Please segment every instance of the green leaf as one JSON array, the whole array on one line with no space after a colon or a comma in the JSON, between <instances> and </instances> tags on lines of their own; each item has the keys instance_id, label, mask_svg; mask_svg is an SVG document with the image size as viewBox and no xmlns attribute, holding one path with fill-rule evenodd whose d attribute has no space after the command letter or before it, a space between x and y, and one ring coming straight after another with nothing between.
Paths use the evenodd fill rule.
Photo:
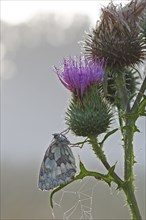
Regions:
<instances>
[{"instance_id":1,"label":"green leaf","mask_svg":"<svg viewBox=\"0 0 146 220\"><path fill-rule=\"evenodd\" d=\"M98 143L102 148L103 144L107 138L113 134L118 130L120 129L118 128L114 129L113 130L108 132L104 137L102 141L99 143Z\"/></svg>"},{"instance_id":2,"label":"green leaf","mask_svg":"<svg viewBox=\"0 0 146 220\"><path fill-rule=\"evenodd\" d=\"M134 121L136 121L137 117L138 117L138 113L137 113L129 112L131 113L127 113L123 115L123 118L127 119L125 118L130 118ZM123 128L124 128L124 127L123 126Z\"/></svg>"},{"instance_id":3,"label":"green leaf","mask_svg":"<svg viewBox=\"0 0 146 220\"><path fill-rule=\"evenodd\" d=\"M77 180L82 179L87 176L91 176L96 178L96 179L105 181L109 186L111 183L111 181L114 181L112 177L111 176L114 171L114 166L112 167L111 168L107 175L102 174L97 172L91 171L86 170L86 169L82 162L80 160L80 173L73 179L69 182L65 184L58 187L51 192L50 199L50 204L53 209L53 198L54 194L62 189L68 185L72 183Z\"/></svg>"},{"instance_id":4,"label":"green leaf","mask_svg":"<svg viewBox=\"0 0 146 220\"><path fill-rule=\"evenodd\" d=\"M146 96L144 96L144 97L140 103L138 107L138 111L139 115L144 115L145 117L146 113Z\"/></svg>"},{"instance_id":5,"label":"green leaf","mask_svg":"<svg viewBox=\"0 0 146 220\"><path fill-rule=\"evenodd\" d=\"M143 93L139 93L138 95L140 94L142 100L140 101L139 99L137 104L137 99L136 99L134 104L132 108L132 112L126 115L126 117L131 117L132 115L132 119L136 121L137 120L139 116L146 116L146 95Z\"/></svg>"},{"instance_id":6,"label":"green leaf","mask_svg":"<svg viewBox=\"0 0 146 220\"><path fill-rule=\"evenodd\" d=\"M134 125L134 132L140 132L140 131L136 125Z\"/></svg>"},{"instance_id":7,"label":"green leaf","mask_svg":"<svg viewBox=\"0 0 146 220\"><path fill-rule=\"evenodd\" d=\"M116 164L112 166L109 170L108 174L109 176L113 176L115 169Z\"/></svg>"},{"instance_id":8,"label":"green leaf","mask_svg":"<svg viewBox=\"0 0 146 220\"><path fill-rule=\"evenodd\" d=\"M87 171L85 167L81 161L80 162L80 166L79 164L80 168L80 176L82 174L86 175L87 173Z\"/></svg>"},{"instance_id":9,"label":"green leaf","mask_svg":"<svg viewBox=\"0 0 146 220\"><path fill-rule=\"evenodd\" d=\"M112 166L109 170L108 175L107 173L107 178L109 186L110 186L112 181L114 181L114 178L113 177L116 164Z\"/></svg>"},{"instance_id":10,"label":"green leaf","mask_svg":"<svg viewBox=\"0 0 146 220\"><path fill-rule=\"evenodd\" d=\"M146 113L140 113L140 116L142 116L146 117Z\"/></svg>"},{"instance_id":11,"label":"green leaf","mask_svg":"<svg viewBox=\"0 0 146 220\"><path fill-rule=\"evenodd\" d=\"M63 188L70 183L58 187L55 190L52 191L51 195L50 195L50 204L52 209L53 208L53 196L57 192L60 191ZM71 183L71 182L70 182Z\"/></svg>"}]
</instances>

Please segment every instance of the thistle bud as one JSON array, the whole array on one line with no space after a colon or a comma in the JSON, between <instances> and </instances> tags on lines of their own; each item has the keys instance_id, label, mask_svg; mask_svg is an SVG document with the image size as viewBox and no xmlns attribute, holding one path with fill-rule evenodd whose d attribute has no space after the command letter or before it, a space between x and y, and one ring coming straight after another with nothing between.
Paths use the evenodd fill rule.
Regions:
<instances>
[{"instance_id":1,"label":"thistle bud","mask_svg":"<svg viewBox=\"0 0 146 220\"><path fill-rule=\"evenodd\" d=\"M116 105L118 104L119 107L119 104L117 102L117 97L115 96L119 95L117 93L117 87L115 79L115 74L108 72L107 73L107 87L105 92L102 84L101 86L101 90L106 98L111 104ZM133 96L136 91L137 86L138 82L138 77L136 75L137 71L133 69L126 69L126 68L122 70L122 73L124 76L125 83L127 91L128 97L129 99ZM119 72L118 74L120 74Z\"/></svg>"},{"instance_id":2,"label":"thistle bud","mask_svg":"<svg viewBox=\"0 0 146 220\"><path fill-rule=\"evenodd\" d=\"M77 100L75 96L73 96L70 104L66 114L66 122L69 127L73 132L75 134L78 136L91 137L96 137L100 134L106 131L110 124L112 116L109 106L102 96L101 95L99 89L95 86L90 86L86 91L84 95L81 100L81 102Z\"/></svg>"}]
</instances>

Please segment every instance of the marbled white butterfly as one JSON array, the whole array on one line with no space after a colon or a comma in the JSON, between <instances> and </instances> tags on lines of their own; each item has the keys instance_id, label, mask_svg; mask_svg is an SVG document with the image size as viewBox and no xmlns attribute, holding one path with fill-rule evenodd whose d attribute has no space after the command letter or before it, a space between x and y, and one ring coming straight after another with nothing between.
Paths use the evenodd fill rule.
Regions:
<instances>
[{"instance_id":1,"label":"marbled white butterfly","mask_svg":"<svg viewBox=\"0 0 146 220\"><path fill-rule=\"evenodd\" d=\"M61 185L63 185L67 183L73 179L75 175L76 171L75 159L70 147L69 148L70 143L66 136L60 133L61 134L53 134L54 138L52 143L50 145L46 151L44 158L41 165L39 176L39 182L38 187L42 190L49 190Z\"/></svg>"}]
</instances>

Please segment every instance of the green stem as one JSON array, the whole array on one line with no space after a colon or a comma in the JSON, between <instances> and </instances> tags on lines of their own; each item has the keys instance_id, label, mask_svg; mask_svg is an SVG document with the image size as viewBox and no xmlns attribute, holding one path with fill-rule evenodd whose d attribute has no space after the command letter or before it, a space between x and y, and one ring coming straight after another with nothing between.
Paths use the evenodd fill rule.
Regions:
<instances>
[{"instance_id":1,"label":"green stem","mask_svg":"<svg viewBox=\"0 0 146 220\"><path fill-rule=\"evenodd\" d=\"M124 142L125 148L125 168L124 177L125 181L129 181L130 182L133 189L134 191L134 179L133 170L134 160L133 143L134 127L134 125L132 121L131 121L132 119L127 118L126 120L125 127L126 131L125 132Z\"/></svg>"},{"instance_id":2,"label":"green stem","mask_svg":"<svg viewBox=\"0 0 146 220\"><path fill-rule=\"evenodd\" d=\"M125 155L124 170L124 175L125 185L123 188L124 191L127 198L127 201L130 207L132 213L133 219L134 220L140 220L141 218L140 213L135 196L134 191L134 177L133 172L134 158L133 143L134 129L134 125L135 121L131 118L133 117L126 117L125 119L124 117L125 123L124 133L122 128L122 130L121 130L123 134ZM130 108L130 104L128 100L128 96L125 81L124 76L121 74L119 74L116 78L116 83L121 105L123 112L128 113L130 113L131 109Z\"/></svg>"},{"instance_id":3,"label":"green stem","mask_svg":"<svg viewBox=\"0 0 146 220\"><path fill-rule=\"evenodd\" d=\"M117 87L117 91L118 91L117 95L119 96L118 98L120 99L120 103L118 103L124 112L126 109L126 111L130 111L130 104L128 99L128 95L126 87L125 79L122 72L120 71L115 78L116 83Z\"/></svg>"},{"instance_id":4,"label":"green stem","mask_svg":"<svg viewBox=\"0 0 146 220\"><path fill-rule=\"evenodd\" d=\"M127 118L126 121L126 128L124 141L125 145L125 171L124 173L125 185L123 189L126 195L128 204L129 204L132 213L133 219L134 220L140 220L142 219L140 213L135 196L134 191L134 179L133 170L134 160L133 143L134 127L134 123L131 118Z\"/></svg>"},{"instance_id":5,"label":"green stem","mask_svg":"<svg viewBox=\"0 0 146 220\"><path fill-rule=\"evenodd\" d=\"M127 183L123 188L123 190L125 193L127 200L127 204L128 202L132 215L132 219L135 220L142 220L139 210L135 196L133 190L131 186L131 184Z\"/></svg>"},{"instance_id":6,"label":"green stem","mask_svg":"<svg viewBox=\"0 0 146 220\"><path fill-rule=\"evenodd\" d=\"M126 196L127 200L127 202L131 210L133 218L133 220L141 220L141 218L140 214L136 200L133 189L133 187L131 187L131 182L127 181L128 182L124 182L114 171L112 175L115 183L117 183L118 187L122 189L124 192ZM92 146L93 150L98 158L99 158L105 167L108 171L112 168L111 167L108 162L106 158L102 148L98 145L97 140L98 139L94 137L90 137L90 142Z\"/></svg>"},{"instance_id":7,"label":"green stem","mask_svg":"<svg viewBox=\"0 0 146 220\"><path fill-rule=\"evenodd\" d=\"M124 137L124 133L123 126L124 128L123 123L122 116L120 108L118 108L118 116L120 128L122 134Z\"/></svg>"},{"instance_id":8,"label":"green stem","mask_svg":"<svg viewBox=\"0 0 146 220\"><path fill-rule=\"evenodd\" d=\"M108 171L112 168L111 167L107 160L103 150L98 144L97 142L97 138L95 137L90 137L89 139L92 146L93 150L98 158L99 158L105 167ZM121 187L123 184L123 182L121 178L114 172L112 177L113 177L115 182L117 183L118 187Z\"/></svg>"}]
</instances>

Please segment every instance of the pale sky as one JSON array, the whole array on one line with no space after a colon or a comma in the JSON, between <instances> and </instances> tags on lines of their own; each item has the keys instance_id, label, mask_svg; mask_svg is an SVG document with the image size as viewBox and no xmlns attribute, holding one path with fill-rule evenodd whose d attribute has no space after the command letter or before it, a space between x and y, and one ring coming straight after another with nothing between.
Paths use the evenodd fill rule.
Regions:
<instances>
[{"instance_id":1,"label":"pale sky","mask_svg":"<svg viewBox=\"0 0 146 220\"><path fill-rule=\"evenodd\" d=\"M95 23L98 17L98 15L97 14L102 5L107 5L109 2L109 0L86 1L6 1L2 0L1 3L1 19L9 23L13 24L17 24L21 22L25 22L26 21L32 17L37 13L52 12L59 14L63 14L69 18L70 18L76 13L82 14L86 14L90 17L92 22ZM129 1L127 0L116 0L113 2L118 3L122 3L123 5L127 3Z\"/></svg>"}]
</instances>

